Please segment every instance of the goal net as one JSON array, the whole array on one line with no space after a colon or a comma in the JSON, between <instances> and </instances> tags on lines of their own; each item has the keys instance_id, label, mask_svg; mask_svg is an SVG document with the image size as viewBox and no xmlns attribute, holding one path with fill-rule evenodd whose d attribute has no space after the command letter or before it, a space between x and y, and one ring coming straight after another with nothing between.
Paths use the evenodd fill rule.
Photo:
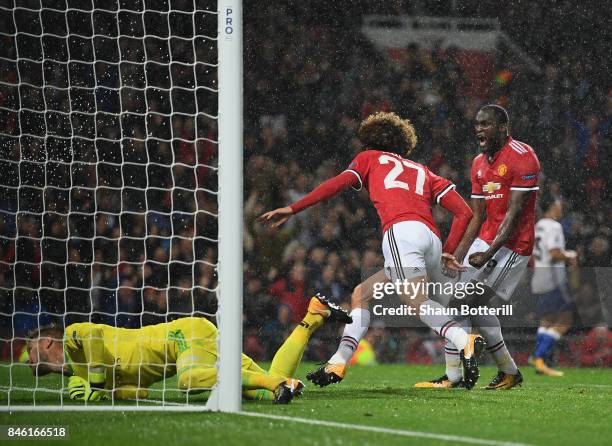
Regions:
<instances>
[{"instance_id":1,"label":"goal net","mask_svg":"<svg viewBox=\"0 0 612 446\"><path fill-rule=\"evenodd\" d=\"M162 0L16 0L0 3L0 173L0 407L4 410L63 408L68 409L205 409L234 411L240 409L241 300L242 286L242 69L241 14L240 1ZM54 362L51 354L38 353L38 375L29 362L28 339L41 327L56 326L63 335L50 338L65 345L72 334L63 331L71 324L89 322L131 329L179 320L186 317L207 318L219 326L217 353L196 366L217 369L217 375L203 393L190 392L177 371L177 354L192 346L191 339L152 330L147 342L167 345L162 364L145 354L119 358L121 352L108 345L121 343L112 330L102 340L114 364L104 364L107 388L114 389L126 383L148 389L120 400L113 391L109 402L72 401L68 392L69 377L58 373L42 374ZM91 374L92 364L79 364L66 354L62 365L85 368ZM162 374L150 387L149 375ZM142 342L142 334L134 335L133 342Z\"/></svg>"}]
</instances>

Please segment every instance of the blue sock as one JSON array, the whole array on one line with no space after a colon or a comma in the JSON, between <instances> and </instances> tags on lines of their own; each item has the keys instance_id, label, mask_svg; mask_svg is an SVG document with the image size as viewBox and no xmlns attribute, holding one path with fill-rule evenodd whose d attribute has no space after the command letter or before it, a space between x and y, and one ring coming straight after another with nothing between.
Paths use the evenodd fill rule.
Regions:
<instances>
[{"instance_id":1,"label":"blue sock","mask_svg":"<svg viewBox=\"0 0 612 446\"><path fill-rule=\"evenodd\" d=\"M536 341L536 346L534 354L534 357L539 358L546 358L552 350L555 344L557 339L553 336L545 329L539 329L537 335Z\"/></svg>"}]
</instances>

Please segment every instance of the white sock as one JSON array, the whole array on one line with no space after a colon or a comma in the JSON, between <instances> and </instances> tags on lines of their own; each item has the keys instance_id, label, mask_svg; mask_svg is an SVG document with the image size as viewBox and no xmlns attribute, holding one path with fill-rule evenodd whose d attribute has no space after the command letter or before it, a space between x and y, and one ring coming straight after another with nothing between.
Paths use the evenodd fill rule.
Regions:
<instances>
[{"instance_id":1,"label":"white sock","mask_svg":"<svg viewBox=\"0 0 612 446\"><path fill-rule=\"evenodd\" d=\"M499 370L512 375L517 374L518 369L504 342L502 334L499 319L493 315L480 316L472 316L472 321L474 325L487 342L487 350L492 356Z\"/></svg>"},{"instance_id":2,"label":"white sock","mask_svg":"<svg viewBox=\"0 0 612 446\"><path fill-rule=\"evenodd\" d=\"M461 363L460 359L459 352L455 347L450 341L446 340L445 345L445 352L446 374L448 378L451 382L455 383L460 381L462 377L461 368Z\"/></svg>"},{"instance_id":3,"label":"white sock","mask_svg":"<svg viewBox=\"0 0 612 446\"><path fill-rule=\"evenodd\" d=\"M420 320L434 330L438 334L443 337L454 345L456 349L461 350L467 345L468 339L468 334L457 322L451 319L443 313L444 307L440 304L430 299L429 299L422 303L419 310ZM428 306L431 312L434 312L438 314L421 314L424 310L425 312Z\"/></svg>"},{"instance_id":4,"label":"white sock","mask_svg":"<svg viewBox=\"0 0 612 446\"><path fill-rule=\"evenodd\" d=\"M445 352L446 374L449 380L454 383L459 382L462 378L462 371L459 350L450 342L446 339L445 346ZM471 332L471 320L468 318L463 318L457 321L467 332Z\"/></svg>"},{"instance_id":5,"label":"white sock","mask_svg":"<svg viewBox=\"0 0 612 446\"><path fill-rule=\"evenodd\" d=\"M346 324L343 333L338 349L328 362L332 364L346 364L352 357L359 343L369 328L371 314L369 310L361 308L357 308L352 310L350 314L353 320L351 324Z\"/></svg>"},{"instance_id":6,"label":"white sock","mask_svg":"<svg viewBox=\"0 0 612 446\"><path fill-rule=\"evenodd\" d=\"M553 328L545 328L543 329L544 331L543 332L547 334L557 341L558 341L561 339L562 335Z\"/></svg>"}]
</instances>

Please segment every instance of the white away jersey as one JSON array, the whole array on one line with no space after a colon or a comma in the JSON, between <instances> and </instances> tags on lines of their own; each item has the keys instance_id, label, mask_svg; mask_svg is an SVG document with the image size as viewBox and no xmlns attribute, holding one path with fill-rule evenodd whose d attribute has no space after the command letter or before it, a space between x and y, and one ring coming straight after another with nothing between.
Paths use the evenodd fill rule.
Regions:
<instances>
[{"instance_id":1,"label":"white away jersey","mask_svg":"<svg viewBox=\"0 0 612 446\"><path fill-rule=\"evenodd\" d=\"M534 263L534 271L531 284L533 293L546 293L554 289L567 281L565 262L561 261L554 261L551 257L550 251L554 249L565 250L565 240L562 227L560 223L550 218L543 218L538 221L535 227L535 241L533 253Z\"/></svg>"}]
</instances>

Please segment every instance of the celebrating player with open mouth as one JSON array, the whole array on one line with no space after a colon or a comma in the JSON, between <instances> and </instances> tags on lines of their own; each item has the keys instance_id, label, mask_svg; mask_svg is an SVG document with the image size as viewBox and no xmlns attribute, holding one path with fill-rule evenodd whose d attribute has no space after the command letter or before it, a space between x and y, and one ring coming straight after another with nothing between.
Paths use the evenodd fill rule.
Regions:
<instances>
[{"instance_id":1,"label":"celebrating player with open mouth","mask_svg":"<svg viewBox=\"0 0 612 446\"><path fill-rule=\"evenodd\" d=\"M417 138L412 124L392 113L379 112L368 117L361 123L358 134L364 150L357 155L344 172L323 183L298 202L263 214L259 219L276 229L293 215L350 187L357 189L366 188L381 220L384 235L382 244L386 279L423 285L429 280L442 281L440 263L442 259L447 267L461 270L461 266L452 255L472 216L470 208L455 190L451 182L432 173L426 167L403 157L410 155L416 144ZM443 306L428 297L425 286L414 286L415 293L400 296L406 304L416 308L421 320L444 338L460 352L464 379L470 389L479 378L478 359L486 343L480 335L470 335L461 326L444 314ZM309 377L314 383L323 385L343 379L346 369L346 364L369 326L370 312L364 308L355 308L351 313L354 322L346 327L342 341L349 347L338 354L337 361L326 364ZM440 239L440 233L434 221L431 208L435 201L455 215L449 236L443 248Z\"/></svg>"},{"instance_id":2,"label":"celebrating player with open mouth","mask_svg":"<svg viewBox=\"0 0 612 446\"><path fill-rule=\"evenodd\" d=\"M486 292L480 296L480 303L488 304L491 299L496 297L508 302L526 269L534 246L535 209L540 165L534 150L529 146L512 138L509 131L509 119L507 111L498 105L485 105L476 115L475 130L482 153L475 157L471 170L472 190L472 208L475 214L454 254L458 260L466 259L465 264L474 267L461 275L463 281L478 281L484 284ZM492 355L498 367L498 373L486 388L491 390L512 388L524 380L503 340L499 319L492 314L471 317L466 323L472 323L487 341L487 349ZM446 374L441 378L426 382L418 383L416 387L440 387L447 388L462 385L457 350L448 341L445 347Z\"/></svg>"}]
</instances>

